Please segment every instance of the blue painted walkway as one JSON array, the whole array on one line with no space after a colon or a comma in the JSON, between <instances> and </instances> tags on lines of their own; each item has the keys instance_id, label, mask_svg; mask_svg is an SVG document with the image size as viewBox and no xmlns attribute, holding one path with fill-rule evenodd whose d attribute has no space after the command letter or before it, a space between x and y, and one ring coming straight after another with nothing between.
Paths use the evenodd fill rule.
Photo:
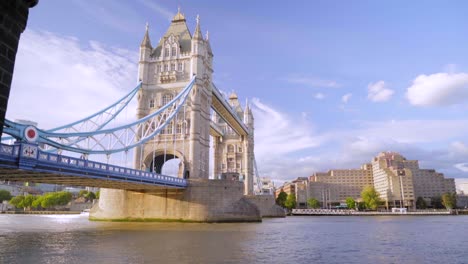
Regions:
<instances>
[{"instance_id":1,"label":"blue painted walkway","mask_svg":"<svg viewBox=\"0 0 468 264\"><path fill-rule=\"evenodd\" d=\"M0 180L42 183L50 183L70 185L133 190L147 191L166 189L182 189L187 187L187 181L184 179L143 171L87 160L45 152L40 150L37 144L23 143L19 143L12 145L0 144Z\"/></svg>"}]
</instances>

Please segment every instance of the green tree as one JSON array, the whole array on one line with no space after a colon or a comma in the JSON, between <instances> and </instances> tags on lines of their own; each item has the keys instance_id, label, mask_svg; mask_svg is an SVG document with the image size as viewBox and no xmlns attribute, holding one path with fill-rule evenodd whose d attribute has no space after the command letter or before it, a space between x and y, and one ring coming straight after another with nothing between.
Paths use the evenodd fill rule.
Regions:
<instances>
[{"instance_id":1,"label":"green tree","mask_svg":"<svg viewBox=\"0 0 468 264\"><path fill-rule=\"evenodd\" d=\"M425 200L423 199L425 198L419 197L418 197L416 201L416 208L419 209L425 209L427 208L427 204Z\"/></svg>"},{"instance_id":2,"label":"green tree","mask_svg":"<svg viewBox=\"0 0 468 264\"><path fill-rule=\"evenodd\" d=\"M12 205L16 207L14 208L23 208L23 202L25 197L23 195L19 195L14 197L8 202Z\"/></svg>"},{"instance_id":3,"label":"green tree","mask_svg":"<svg viewBox=\"0 0 468 264\"><path fill-rule=\"evenodd\" d=\"M445 207L445 208L449 210L452 209L456 208L456 193L446 193L444 194L443 194L441 198L442 198L442 203Z\"/></svg>"},{"instance_id":4,"label":"green tree","mask_svg":"<svg viewBox=\"0 0 468 264\"><path fill-rule=\"evenodd\" d=\"M0 203L4 202L2 201L7 201L11 200L12 197L10 192L6 190L0 190Z\"/></svg>"},{"instance_id":5,"label":"green tree","mask_svg":"<svg viewBox=\"0 0 468 264\"><path fill-rule=\"evenodd\" d=\"M284 191L281 191L276 199L276 204L282 207L285 207L285 203L288 196Z\"/></svg>"},{"instance_id":6,"label":"green tree","mask_svg":"<svg viewBox=\"0 0 468 264\"><path fill-rule=\"evenodd\" d=\"M88 191L86 190L80 190L78 194L78 197L85 197L85 199L87 194L88 196Z\"/></svg>"},{"instance_id":7,"label":"green tree","mask_svg":"<svg viewBox=\"0 0 468 264\"><path fill-rule=\"evenodd\" d=\"M36 196L36 198L32 203L31 207L37 209L41 207L41 204L44 198L44 196Z\"/></svg>"},{"instance_id":8,"label":"green tree","mask_svg":"<svg viewBox=\"0 0 468 264\"><path fill-rule=\"evenodd\" d=\"M33 203L36 199L36 196L30 195L26 195L28 196L25 196L23 201L22 206L25 210L27 209L31 209Z\"/></svg>"},{"instance_id":9,"label":"green tree","mask_svg":"<svg viewBox=\"0 0 468 264\"><path fill-rule=\"evenodd\" d=\"M290 210L296 207L296 198L295 194L292 193L288 195L286 200L284 204L285 207Z\"/></svg>"},{"instance_id":10,"label":"green tree","mask_svg":"<svg viewBox=\"0 0 468 264\"><path fill-rule=\"evenodd\" d=\"M354 198L350 197L347 197L345 201L347 205L348 209L355 209L356 207L356 200L355 202Z\"/></svg>"},{"instance_id":11,"label":"green tree","mask_svg":"<svg viewBox=\"0 0 468 264\"><path fill-rule=\"evenodd\" d=\"M100 197L100 191L97 191L96 194L96 199L99 199Z\"/></svg>"},{"instance_id":12,"label":"green tree","mask_svg":"<svg viewBox=\"0 0 468 264\"><path fill-rule=\"evenodd\" d=\"M96 194L93 192L89 192L83 197L85 197L87 201L96 199Z\"/></svg>"},{"instance_id":13,"label":"green tree","mask_svg":"<svg viewBox=\"0 0 468 264\"><path fill-rule=\"evenodd\" d=\"M375 210L377 209L380 202L380 195L375 189L373 186L366 186L361 193L361 196L365 205L366 208L368 209Z\"/></svg>"},{"instance_id":14,"label":"green tree","mask_svg":"<svg viewBox=\"0 0 468 264\"><path fill-rule=\"evenodd\" d=\"M315 208L320 208L320 203L317 199L313 198L309 198L307 201L308 207L310 208L317 209Z\"/></svg>"}]
</instances>

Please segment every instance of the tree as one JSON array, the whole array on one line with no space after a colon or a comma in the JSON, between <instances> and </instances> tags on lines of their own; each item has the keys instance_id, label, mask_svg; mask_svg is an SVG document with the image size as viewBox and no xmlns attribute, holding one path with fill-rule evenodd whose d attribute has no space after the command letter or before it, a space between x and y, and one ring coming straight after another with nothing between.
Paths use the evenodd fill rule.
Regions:
<instances>
[{"instance_id":1,"label":"tree","mask_svg":"<svg viewBox=\"0 0 468 264\"><path fill-rule=\"evenodd\" d=\"M447 193L443 194L441 198L442 198L442 203L445 207L446 209L451 210L449 209L454 209L456 206L456 193Z\"/></svg>"},{"instance_id":2,"label":"tree","mask_svg":"<svg viewBox=\"0 0 468 264\"><path fill-rule=\"evenodd\" d=\"M285 202L288 196L284 191L281 191L276 199L276 204L282 207L285 207Z\"/></svg>"},{"instance_id":3,"label":"tree","mask_svg":"<svg viewBox=\"0 0 468 264\"><path fill-rule=\"evenodd\" d=\"M354 198L350 197L347 197L345 201L347 205L348 209L355 209L356 207L356 200L355 202Z\"/></svg>"},{"instance_id":4,"label":"tree","mask_svg":"<svg viewBox=\"0 0 468 264\"><path fill-rule=\"evenodd\" d=\"M320 208L320 203L317 199L313 198L309 198L307 201L308 207L310 208L317 209L315 208Z\"/></svg>"},{"instance_id":5,"label":"tree","mask_svg":"<svg viewBox=\"0 0 468 264\"><path fill-rule=\"evenodd\" d=\"M375 189L373 186L366 186L361 193L361 196L365 205L366 208L368 209L375 210L377 209L380 202L380 195Z\"/></svg>"},{"instance_id":6,"label":"tree","mask_svg":"<svg viewBox=\"0 0 468 264\"><path fill-rule=\"evenodd\" d=\"M9 203L17 208L23 208L22 205L23 205L23 201L25 197L23 195L19 195L14 197L9 201Z\"/></svg>"},{"instance_id":7,"label":"tree","mask_svg":"<svg viewBox=\"0 0 468 264\"><path fill-rule=\"evenodd\" d=\"M96 194L93 192L89 192L83 197L85 197L87 201L96 199Z\"/></svg>"},{"instance_id":8,"label":"tree","mask_svg":"<svg viewBox=\"0 0 468 264\"><path fill-rule=\"evenodd\" d=\"M86 190L80 190L78 194L78 197L85 197L86 199L86 195L88 194L88 191Z\"/></svg>"},{"instance_id":9,"label":"tree","mask_svg":"<svg viewBox=\"0 0 468 264\"><path fill-rule=\"evenodd\" d=\"M285 207L290 210L296 207L296 198L295 194L292 193L288 195L286 200L284 204Z\"/></svg>"},{"instance_id":10,"label":"tree","mask_svg":"<svg viewBox=\"0 0 468 264\"><path fill-rule=\"evenodd\" d=\"M4 202L2 201L7 201L11 200L12 197L10 192L6 190L0 190L0 203Z\"/></svg>"},{"instance_id":11,"label":"tree","mask_svg":"<svg viewBox=\"0 0 468 264\"><path fill-rule=\"evenodd\" d=\"M100 191L97 191L96 194L96 199L99 199L100 197Z\"/></svg>"},{"instance_id":12,"label":"tree","mask_svg":"<svg viewBox=\"0 0 468 264\"><path fill-rule=\"evenodd\" d=\"M25 210L31 208L33 203L36 200L36 196L30 195L26 195L28 196L25 196L23 201L22 206Z\"/></svg>"},{"instance_id":13,"label":"tree","mask_svg":"<svg viewBox=\"0 0 468 264\"><path fill-rule=\"evenodd\" d=\"M427 208L427 204L425 200L423 199L425 198L419 197L418 197L416 201L416 208L419 209L425 209Z\"/></svg>"}]
</instances>

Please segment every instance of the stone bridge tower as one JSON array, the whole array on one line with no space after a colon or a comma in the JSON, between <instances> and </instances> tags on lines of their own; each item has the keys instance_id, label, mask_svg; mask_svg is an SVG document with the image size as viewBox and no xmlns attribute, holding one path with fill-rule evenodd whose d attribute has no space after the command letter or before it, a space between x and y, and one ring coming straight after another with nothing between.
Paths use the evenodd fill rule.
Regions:
<instances>
[{"instance_id":1,"label":"stone bridge tower","mask_svg":"<svg viewBox=\"0 0 468 264\"><path fill-rule=\"evenodd\" d=\"M156 47L152 46L147 28L142 42L140 46L140 53L138 79L143 83L138 95L137 118L140 119L157 110L173 99L190 81L196 74L196 79L191 94L186 102L186 106L161 133L152 140L146 143L144 147L135 148L135 159L134 168L153 171L160 173L165 161L175 158L180 160L178 176L186 178L209 178L209 144L211 97L212 99L211 83L213 70L212 65L213 57L207 33L205 39L202 35L198 15L196 22L196 26L193 36L189 31L184 15L179 12L173 18L167 31L159 41Z\"/></svg>"},{"instance_id":2,"label":"stone bridge tower","mask_svg":"<svg viewBox=\"0 0 468 264\"><path fill-rule=\"evenodd\" d=\"M253 195L254 163L254 117L248 103L243 110L238 100L237 94L233 93L229 97L229 103L239 118L243 121L247 128L249 133L249 136L240 136L234 132L224 120L214 113L212 119L223 132L225 134L221 137L215 137L213 145L214 149L214 173L217 178L222 177L222 175L235 175L244 181L244 195Z\"/></svg>"}]
</instances>

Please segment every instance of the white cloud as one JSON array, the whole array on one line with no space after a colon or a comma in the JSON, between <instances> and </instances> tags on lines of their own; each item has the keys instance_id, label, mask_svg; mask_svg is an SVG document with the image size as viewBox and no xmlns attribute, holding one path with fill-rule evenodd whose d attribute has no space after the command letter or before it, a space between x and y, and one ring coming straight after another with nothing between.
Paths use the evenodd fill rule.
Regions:
<instances>
[{"instance_id":1,"label":"white cloud","mask_svg":"<svg viewBox=\"0 0 468 264\"><path fill-rule=\"evenodd\" d=\"M387 101L391 98L394 93L394 91L390 89L387 88L385 82L383 81L379 81L375 83L370 83L368 86L368 98L370 101L377 102L382 102Z\"/></svg>"},{"instance_id":2,"label":"white cloud","mask_svg":"<svg viewBox=\"0 0 468 264\"><path fill-rule=\"evenodd\" d=\"M318 78L313 77L299 76L289 76L289 77L282 79L285 81L294 84L300 84L312 87L313 88L323 87L332 88L340 87L340 83L339 85L336 81L330 80L326 80Z\"/></svg>"},{"instance_id":3,"label":"white cloud","mask_svg":"<svg viewBox=\"0 0 468 264\"><path fill-rule=\"evenodd\" d=\"M255 140L256 138L255 152L259 159L276 156L281 156L285 154L317 146L321 143L322 140L312 134L312 125L307 122L303 115L301 120L295 120L283 113L282 113L263 103L259 99L255 98L252 101L252 108L255 118Z\"/></svg>"},{"instance_id":4,"label":"white cloud","mask_svg":"<svg viewBox=\"0 0 468 264\"><path fill-rule=\"evenodd\" d=\"M352 96L352 94L350 93L346 93L348 94L343 95L341 99L344 104L345 102L345 104L349 101Z\"/></svg>"},{"instance_id":5,"label":"white cloud","mask_svg":"<svg viewBox=\"0 0 468 264\"><path fill-rule=\"evenodd\" d=\"M144 0L137 0L141 3L148 8L158 13L163 16L169 20L173 19L172 18L175 14L164 7L158 3L154 1Z\"/></svg>"},{"instance_id":6,"label":"white cloud","mask_svg":"<svg viewBox=\"0 0 468 264\"><path fill-rule=\"evenodd\" d=\"M320 100L324 99L325 97L326 96L322 93L316 93L314 96L315 99Z\"/></svg>"},{"instance_id":7,"label":"white cloud","mask_svg":"<svg viewBox=\"0 0 468 264\"><path fill-rule=\"evenodd\" d=\"M138 58L137 53L128 50L105 46L97 42L90 42L86 47L82 46L76 38L59 35L47 32L26 30L22 35L16 59L15 72L8 107L7 118L12 120L17 119L25 119L38 122L40 128L50 128L77 120L98 111L114 102L135 87L137 74L136 62ZM134 119L134 107L129 107L128 117Z\"/></svg>"},{"instance_id":8,"label":"white cloud","mask_svg":"<svg viewBox=\"0 0 468 264\"><path fill-rule=\"evenodd\" d=\"M420 75L414 79L412 85L407 90L406 97L412 105L421 106L445 106L463 103L468 101L468 73L437 73L429 75Z\"/></svg>"}]
</instances>

